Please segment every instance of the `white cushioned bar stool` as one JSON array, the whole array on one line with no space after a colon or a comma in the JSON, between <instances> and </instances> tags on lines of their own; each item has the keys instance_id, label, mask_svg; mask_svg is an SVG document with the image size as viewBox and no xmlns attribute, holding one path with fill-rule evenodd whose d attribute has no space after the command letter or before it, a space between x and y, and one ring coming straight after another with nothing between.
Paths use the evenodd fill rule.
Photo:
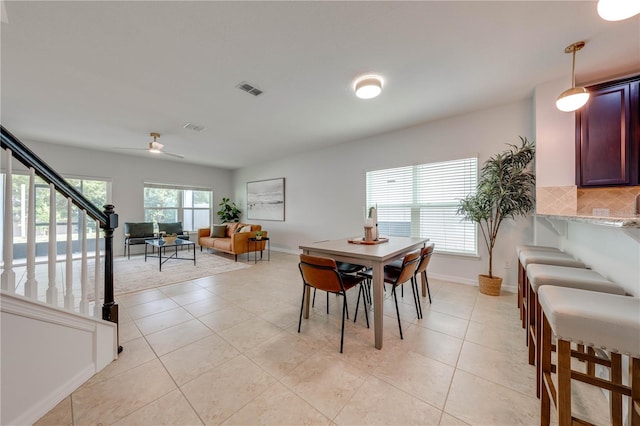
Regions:
<instances>
[{"instance_id":1,"label":"white cushioned bar stool","mask_svg":"<svg viewBox=\"0 0 640 426\"><path fill-rule=\"evenodd\" d=\"M549 246L525 245L516 245L516 253L518 260L518 289L517 306L520 311L521 319L523 321L523 315L524 311L521 306L523 298L522 293L524 281L524 277L526 273L525 269L522 265L520 261L520 254L523 250L547 252L553 252L562 253L558 248Z\"/></svg>"},{"instance_id":2,"label":"white cushioned bar stool","mask_svg":"<svg viewBox=\"0 0 640 426\"><path fill-rule=\"evenodd\" d=\"M571 409L571 381L576 380L610 391L611 422L613 426L623 425L622 396L631 397L630 412L630 426L640 426L640 299L637 298L570 288L551 286L543 286L538 289L538 296L542 311L542 354L541 358L543 389L541 401L541 425L549 425L551 420L551 401L557 409L559 426L569 426L573 421L588 424L585 420L574 418ZM571 357L596 363L611 369L608 380L571 369ZM610 360L571 350L571 342L594 348L599 348L610 352ZM557 390L552 380L553 367L551 361L553 333L557 340ZM629 385L624 385L622 375L622 354L629 355Z\"/></svg>"},{"instance_id":3,"label":"white cushioned bar stool","mask_svg":"<svg viewBox=\"0 0 640 426\"><path fill-rule=\"evenodd\" d=\"M625 292L623 288L593 270L552 265L536 264L530 264L527 268L527 278L529 285L529 292L527 313L528 317L529 359L529 364L535 364L537 372L536 381L536 395L540 397L540 355L541 337L539 332L541 316L541 309L538 300L538 289L542 286L550 285L560 287L579 289L624 296ZM589 363L591 369L595 364Z\"/></svg>"},{"instance_id":4,"label":"white cushioned bar stool","mask_svg":"<svg viewBox=\"0 0 640 426\"><path fill-rule=\"evenodd\" d=\"M572 256L564 252L546 251L542 251L535 249L522 249L519 255L519 261L525 273L522 279L521 298L520 311L522 322L522 327L526 329L526 324L528 316L526 311L528 306L527 300L529 293L529 286L526 271L529 264L541 264L561 266L586 269L586 265ZM528 343L528 339L525 341Z\"/></svg>"}]
</instances>

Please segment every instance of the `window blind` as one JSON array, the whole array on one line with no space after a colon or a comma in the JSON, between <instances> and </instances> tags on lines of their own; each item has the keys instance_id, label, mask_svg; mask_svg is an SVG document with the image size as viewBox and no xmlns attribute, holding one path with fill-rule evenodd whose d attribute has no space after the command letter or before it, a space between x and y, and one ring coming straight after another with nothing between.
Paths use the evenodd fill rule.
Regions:
<instances>
[{"instance_id":1,"label":"window blind","mask_svg":"<svg viewBox=\"0 0 640 426\"><path fill-rule=\"evenodd\" d=\"M366 179L367 206L377 206L380 235L399 236L418 236L428 238L435 243L436 251L473 255L477 255L477 233L475 224L464 220L456 214L459 201L468 194L474 193L477 183L477 157L367 172Z\"/></svg>"}]
</instances>

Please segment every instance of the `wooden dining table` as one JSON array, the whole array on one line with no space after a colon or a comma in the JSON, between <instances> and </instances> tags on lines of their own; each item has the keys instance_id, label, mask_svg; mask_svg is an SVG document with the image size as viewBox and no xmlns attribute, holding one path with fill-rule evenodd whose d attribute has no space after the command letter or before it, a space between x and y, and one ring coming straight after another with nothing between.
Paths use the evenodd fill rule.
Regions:
<instances>
[{"instance_id":1,"label":"wooden dining table","mask_svg":"<svg viewBox=\"0 0 640 426\"><path fill-rule=\"evenodd\" d=\"M373 299L375 346L378 350L383 348L383 319L384 283L384 266L412 251L422 248L429 239L414 237L389 237L388 241L374 245L349 243L355 238L347 238L314 242L298 246L306 254L333 258L338 261L361 265L372 268L373 274ZM310 290L307 286L304 308L304 318L309 318Z\"/></svg>"}]
</instances>

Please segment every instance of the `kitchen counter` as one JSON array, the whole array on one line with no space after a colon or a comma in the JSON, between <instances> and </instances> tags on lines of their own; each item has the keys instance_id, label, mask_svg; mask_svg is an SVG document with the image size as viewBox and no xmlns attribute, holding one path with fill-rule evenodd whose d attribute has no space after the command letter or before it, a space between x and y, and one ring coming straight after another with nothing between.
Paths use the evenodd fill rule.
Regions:
<instances>
[{"instance_id":1,"label":"kitchen counter","mask_svg":"<svg viewBox=\"0 0 640 426\"><path fill-rule=\"evenodd\" d=\"M615 216L604 216L582 215L563 215L541 214L535 214L536 217L539 217L552 220L563 220L586 223L596 225L620 228L640 228L640 216L623 217Z\"/></svg>"}]
</instances>

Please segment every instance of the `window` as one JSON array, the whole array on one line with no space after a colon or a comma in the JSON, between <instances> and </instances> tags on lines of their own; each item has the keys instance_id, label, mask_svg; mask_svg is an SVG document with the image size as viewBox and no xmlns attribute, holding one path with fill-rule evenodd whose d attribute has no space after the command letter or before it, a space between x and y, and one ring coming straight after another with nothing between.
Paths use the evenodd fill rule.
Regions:
<instances>
[{"instance_id":1,"label":"window","mask_svg":"<svg viewBox=\"0 0 640 426\"><path fill-rule=\"evenodd\" d=\"M477 255L477 235L475 223L464 221L456 213L459 201L468 194L475 191L477 180L477 158L463 159L367 172L366 177L366 196L367 206L377 206L379 230L381 235L398 236L417 236L427 238L434 242L437 251L462 254Z\"/></svg>"},{"instance_id":2,"label":"window","mask_svg":"<svg viewBox=\"0 0 640 426\"><path fill-rule=\"evenodd\" d=\"M26 257L29 175L13 173L12 178L12 188L14 259L22 259ZM49 236L50 188L40 177L35 176L35 214L36 256L46 256ZM66 178L67 182L73 186L91 202L100 209L106 204L110 193L110 182L103 180L80 178ZM58 243L58 252L64 252L67 238L67 200L61 193L56 193L56 234L55 238ZM81 211L74 205L71 210L72 218L72 249L74 253L80 252L79 225ZM87 216L87 232L88 246L93 248L96 235L96 221Z\"/></svg>"},{"instance_id":3,"label":"window","mask_svg":"<svg viewBox=\"0 0 640 426\"><path fill-rule=\"evenodd\" d=\"M152 222L182 222L184 230L195 230L202 227L210 226L212 218L212 204L213 195L210 189L148 183L144 183L144 199L145 221Z\"/></svg>"}]
</instances>

